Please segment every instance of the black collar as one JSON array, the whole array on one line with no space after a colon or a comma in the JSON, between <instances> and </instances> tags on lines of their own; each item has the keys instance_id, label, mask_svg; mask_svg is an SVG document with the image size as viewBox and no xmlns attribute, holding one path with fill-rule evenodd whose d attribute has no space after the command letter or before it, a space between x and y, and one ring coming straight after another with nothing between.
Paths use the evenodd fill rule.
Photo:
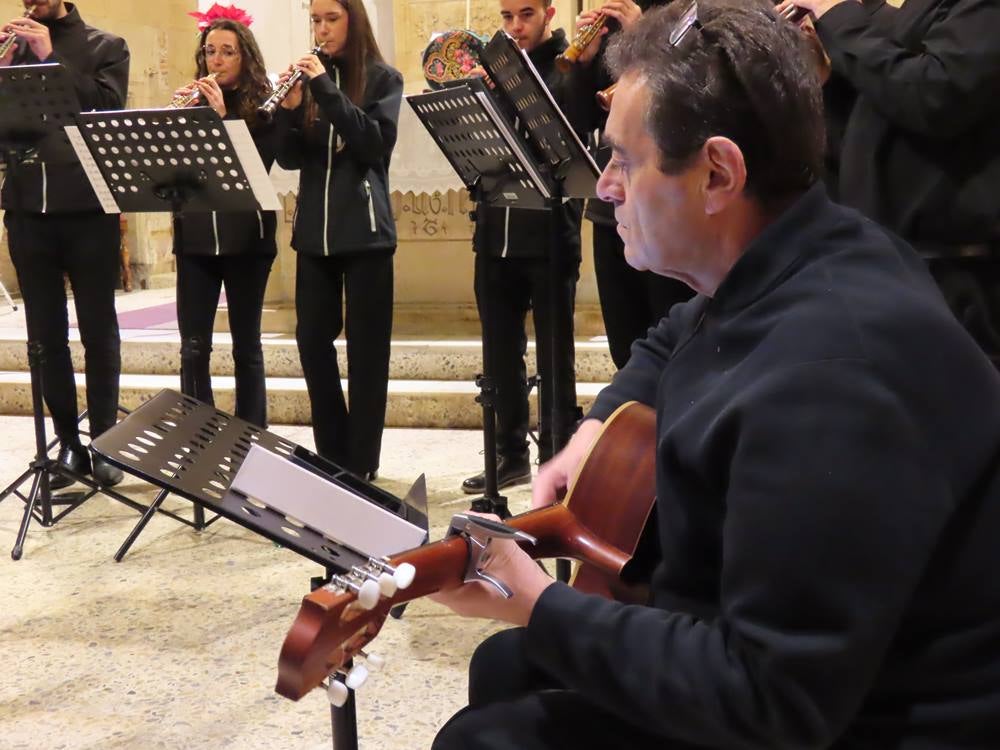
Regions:
<instances>
[{"instance_id":1,"label":"black collar","mask_svg":"<svg viewBox=\"0 0 1000 750\"><path fill-rule=\"evenodd\" d=\"M50 31L62 32L75 27L79 27L85 25L75 4L68 2L64 4L68 11L66 16L58 19L48 19L41 22L50 28Z\"/></svg>"},{"instance_id":2,"label":"black collar","mask_svg":"<svg viewBox=\"0 0 1000 750\"><path fill-rule=\"evenodd\" d=\"M734 310L747 306L765 294L784 278L791 267L802 260L813 248L812 239L817 233L825 230L830 225L817 219L831 210L833 206L822 183L818 181L771 223L751 242L723 280L708 307L717 311Z\"/></svg>"},{"instance_id":3,"label":"black collar","mask_svg":"<svg viewBox=\"0 0 1000 750\"><path fill-rule=\"evenodd\" d=\"M528 53L529 57L536 66L542 63L553 61L557 55L561 53L568 45L563 29L555 29L550 38L538 45Z\"/></svg>"}]
</instances>

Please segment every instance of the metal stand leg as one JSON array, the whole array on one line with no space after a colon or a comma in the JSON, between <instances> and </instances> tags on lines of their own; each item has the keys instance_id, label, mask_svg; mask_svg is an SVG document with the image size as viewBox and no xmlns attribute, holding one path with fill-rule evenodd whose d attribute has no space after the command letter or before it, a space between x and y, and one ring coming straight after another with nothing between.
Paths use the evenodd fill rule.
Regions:
<instances>
[{"instance_id":1,"label":"metal stand leg","mask_svg":"<svg viewBox=\"0 0 1000 750\"><path fill-rule=\"evenodd\" d=\"M358 743L355 696L355 691L350 690L346 703L341 707L331 706L332 750L358 750ZM346 668L350 668L349 663Z\"/></svg>"},{"instance_id":2,"label":"metal stand leg","mask_svg":"<svg viewBox=\"0 0 1000 750\"><path fill-rule=\"evenodd\" d=\"M165 499L170 494L168 490L162 489L153 501L147 508L138 522L114 556L115 562L121 562L134 542L145 527L155 514Z\"/></svg>"}]
</instances>

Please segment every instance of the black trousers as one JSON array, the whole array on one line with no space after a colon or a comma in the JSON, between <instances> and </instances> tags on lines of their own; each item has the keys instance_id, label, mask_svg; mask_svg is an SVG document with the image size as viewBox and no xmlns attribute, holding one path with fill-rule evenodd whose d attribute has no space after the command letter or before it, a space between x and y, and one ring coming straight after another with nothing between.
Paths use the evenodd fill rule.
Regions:
<instances>
[{"instance_id":1,"label":"black trousers","mask_svg":"<svg viewBox=\"0 0 1000 750\"><path fill-rule=\"evenodd\" d=\"M358 475L378 469L386 412L393 302L393 251L387 250L326 257L297 254L296 308L297 314L296 336L301 363L311 403L313 430L317 453ZM346 326L349 409L343 392L334 341Z\"/></svg>"},{"instance_id":2,"label":"black trousers","mask_svg":"<svg viewBox=\"0 0 1000 750\"><path fill-rule=\"evenodd\" d=\"M29 337L43 346L42 378L44 399L51 415L57 437L64 443L79 440L76 389L68 341L68 318L64 276L69 277L85 358L86 392L91 436L95 437L114 425L117 419L120 368L120 339L115 307L115 295L119 274L120 233L118 216L93 213L51 214L16 213L8 211L4 217L11 255L24 301Z\"/></svg>"},{"instance_id":3,"label":"black trousers","mask_svg":"<svg viewBox=\"0 0 1000 750\"><path fill-rule=\"evenodd\" d=\"M185 394L214 406L210 370L213 329L221 287L225 287L229 317L229 326L232 338L236 394L235 416L264 428L268 425L264 361L261 342L261 316L266 285L274 257L267 255L224 255L214 256L178 254L176 258L177 276L177 312L181 343L181 390Z\"/></svg>"},{"instance_id":4,"label":"black trousers","mask_svg":"<svg viewBox=\"0 0 1000 750\"><path fill-rule=\"evenodd\" d=\"M575 350L572 328L565 340L553 341L550 270L548 258L501 258L477 252L474 283L478 309L483 328L485 368L497 383L497 449L499 455L514 458L526 456L528 449L529 408L525 356L527 349L525 326L527 311L531 309L535 327L540 396L539 457L543 461L552 456L553 428L563 435L569 435L577 418L575 379ZM579 261L573 260L559 274L559 294L557 302L572 321L579 270ZM552 425L552 408L555 398L561 399L559 413L566 424ZM552 359L554 352L559 358L559 383L553 382Z\"/></svg>"},{"instance_id":5,"label":"black trousers","mask_svg":"<svg viewBox=\"0 0 1000 750\"><path fill-rule=\"evenodd\" d=\"M637 339L644 338L649 328L656 325L673 304L689 300L694 293L685 283L650 272L640 272L628 265L624 255L624 245L614 226L594 223L594 264L600 304L611 355L616 368L621 369L628 361L632 344Z\"/></svg>"},{"instance_id":6,"label":"black trousers","mask_svg":"<svg viewBox=\"0 0 1000 750\"><path fill-rule=\"evenodd\" d=\"M587 700L578 693L564 688L555 679L532 666L524 654L524 629L500 631L478 647L471 661L469 677L469 706L458 713L440 730L432 745L432 750L616 750L620 748L631 750L680 750L687 746L667 742L647 734L605 710L600 704Z\"/></svg>"}]
</instances>

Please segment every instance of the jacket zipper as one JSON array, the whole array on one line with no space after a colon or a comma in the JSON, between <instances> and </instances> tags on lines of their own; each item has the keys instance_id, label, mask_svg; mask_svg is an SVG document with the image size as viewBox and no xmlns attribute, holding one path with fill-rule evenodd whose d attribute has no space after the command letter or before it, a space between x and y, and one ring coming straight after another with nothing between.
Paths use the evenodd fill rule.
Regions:
<instances>
[{"instance_id":1,"label":"jacket zipper","mask_svg":"<svg viewBox=\"0 0 1000 750\"><path fill-rule=\"evenodd\" d=\"M217 222L217 214L214 210L212 213L212 218L213 230L215 242L215 255L220 255L221 253L220 243Z\"/></svg>"},{"instance_id":2,"label":"jacket zipper","mask_svg":"<svg viewBox=\"0 0 1000 750\"><path fill-rule=\"evenodd\" d=\"M47 210L47 171L45 162L42 162L41 166L42 170L42 207L41 212L46 214Z\"/></svg>"},{"instance_id":3,"label":"jacket zipper","mask_svg":"<svg viewBox=\"0 0 1000 750\"><path fill-rule=\"evenodd\" d=\"M332 170L332 166L334 135L333 127L331 123L328 139L328 162L325 187L324 203L323 242L324 252L324 256L329 256L330 254L328 239L329 210L329 195Z\"/></svg>"},{"instance_id":4,"label":"jacket zipper","mask_svg":"<svg viewBox=\"0 0 1000 750\"><path fill-rule=\"evenodd\" d=\"M330 123L328 139L328 159L324 198L323 246L324 250L324 256L330 256L328 237L329 213L329 199L330 185L332 170L332 162L334 151L334 128L332 123ZM339 87L340 80L339 69L334 65L334 70L335 84Z\"/></svg>"},{"instance_id":5,"label":"jacket zipper","mask_svg":"<svg viewBox=\"0 0 1000 750\"><path fill-rule=\"evenodd\" d=\"M509 227L510 207L506 207L505 211L504 244L502 250L501 255L502 259L507 257L509 237Z\"/></svg>"},{"instance_id":6,"label":"jacket zipper","mask_svg":"<svg viewBox=\"0 0 1000 750\"><path fill-rule=\"evenodd\" d=\"M368 201L370 224L371 232L376 232L376 223L371 186L369 180L365 177L364 184Z\"/></svg>"},{"instance_id":7,"label":"jacket zipper","mask_svg":"<svg viewBox=\"0 0 1000 750\"><path fill-rule=\"evenodd\" d=\"M259 225L260 239L264 240L264 227L260 210L258 210L257 213L258 221Z\"/></svg>"}]
</instances>

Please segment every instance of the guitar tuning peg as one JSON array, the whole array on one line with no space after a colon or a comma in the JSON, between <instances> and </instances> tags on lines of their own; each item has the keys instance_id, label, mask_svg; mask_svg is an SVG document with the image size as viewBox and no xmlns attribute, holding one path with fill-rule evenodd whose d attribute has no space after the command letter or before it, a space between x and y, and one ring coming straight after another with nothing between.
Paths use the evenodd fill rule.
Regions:
<instances>
[{"instance_id":1,"label":"guitar tuning peg","mask_svg":"<svg viewBox=\"0 0 1000 750\"><path fill-rule=\"evenodd\" d=\"M348 673L345 679L346 687L352 689L356 690L362 686L366 681L369 675L369 671L365 665L361 664L355 664Z\"/></svg>"},{"instance_id":2,"label":"guitar tuning peg","mask_svg":"<svg viewBox=\"0 0 1000 750\"><path fill-rule=\"evenodd\" d=\"M378 577L377 581L382 595L388 597L392 597L397 591L399 587L394 577L387 573L383 572Z\"/></svg>"},{"instance_id":3,"label":"guitar tuning peg","mask_svg":"<svg viewBox=\"0 0 1000 750\"><path fill-rule=\"evenodd\" d=\"M361 650L360 655L365 658L365 662L370 671L380 671L384 666L385 662L385 658L376 654L369 654Z\"/></svg>"},{"instance_id":4,"label":"guitar tuning peg","mask_svg":"<svg viewBox=\"0 0 1000 750\"><path fill-rule=\"evenodd\" d=\"M330 704L336 707L343 707L346 703L349 695L349 691L347 685L331 675L327 689L327 696Z\"/></svg>"},{"instance_id":5,"label":"guitar tuning peg","mask_svg":"<svg viewBox=\"0 0 1000 750\"><path fill-rule=\"evenodd\" d=\"M360 606L366 610L371 610L377 605L380 599L381 593L379 585L376 581L369 579L363 582L358 588L357 593L357 600Z\"/></svg>"},{"instance_id":6,"label":"guitar tuning peg","mask_svg":"<svg viewBox=\"0 0 1000 750\"><path fill-rule=\"evenodd\" d=\"M394 570L393 577L399 589L404 590L408 588L412 583L415 577L416 571L414 566L409 563L402 563Z\"/></svg>"}]
</instances>

